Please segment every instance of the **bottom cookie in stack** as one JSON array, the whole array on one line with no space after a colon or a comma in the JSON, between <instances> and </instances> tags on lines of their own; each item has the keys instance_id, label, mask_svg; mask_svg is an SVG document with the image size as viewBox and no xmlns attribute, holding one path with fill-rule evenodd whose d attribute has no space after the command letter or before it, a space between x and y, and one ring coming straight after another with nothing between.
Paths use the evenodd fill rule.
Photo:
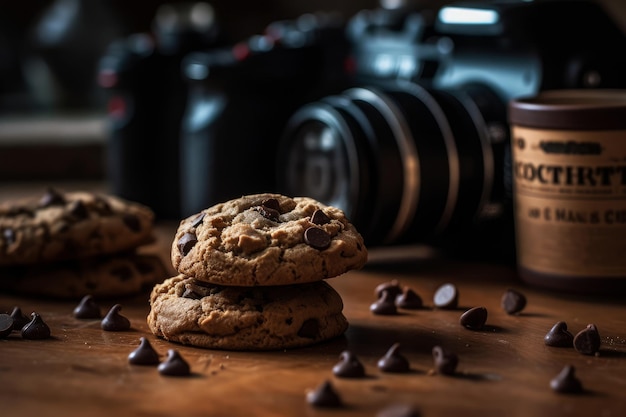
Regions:
<instances>
[{"instance_id":1,"label":"bottom cookie in stack","mask_svg":"<svg viewBox=\"0 0 626 417\"><path fill-rule=\"evenodd\" d=\"M154 334L167 340L207 348L234 350L272 350L307 346L339 336L349 327L343 312L343 302L340 296L325 280L362 267L367 260L367 252L361 236L340 210L303 197L292 198L277 194L258 194L243 197L213 206L181 221L172 245L172 265L180 274L154 286L150 299L151 310L147 318L148 325Z\"/></svg>"},{"instance_id":2,"label":"bottom cookie in stack","mask_svg":"<svg viewBox=\"0 0 626 417\"><path fill-rule=\"evenodd\" d=\"M103 298L135 295L151 289L155 283L163 280L169 274L159 255L134 253L118 254L63 261L52 263L14 266L1 268L0 290L31 296L78 299L88 294L99 298Z\"/></svg>"},{"instance_id":3,"label":"bottom cookie in stack","mask_svg":"<svg viewBox=\"0 0 626 417\"><path fill-rule=\"evenodd\" d=\"M209 284L179 274L154 287L150 298L151 310L147 320L149 327L154 334L167 340L199 347L232 350L271 350L306 346L336 337L344 333L349 324L342 313L343 303L338 293L324 281L296 285L259 287L238 287Z\"/></svg>"}]
</instances>

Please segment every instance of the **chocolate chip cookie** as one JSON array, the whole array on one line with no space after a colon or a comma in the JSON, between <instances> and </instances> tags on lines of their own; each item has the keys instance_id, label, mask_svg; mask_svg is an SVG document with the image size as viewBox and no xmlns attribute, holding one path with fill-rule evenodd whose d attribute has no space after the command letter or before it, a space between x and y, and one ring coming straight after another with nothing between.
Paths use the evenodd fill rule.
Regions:
<instances>
[{"instance_id":1,"label":"chocolate chip cookie","mask_svg":"<svg viewBox=\"0 0 626 417\"><path fill-rule=\"evenodd\" d=\"M339 336L347 329L348 323L342 312L343 304L340 296L330 285L323 281L299 285L255 287L240 287L215 285L180 275L168 279L153 288L150 298L151 310L147 318L148 326L155 335L170 341L206 348L233 350L272 350L307 346Z\"/></svg>"},{"instance_id":2,"label":"chocolate chip cookie","mask_svg":"<svg viewBox=\"0 0 626 417\"><path fill-rule=\"evenodd\" d=\"M150 289L156 284L170 276L170 272L165 266L161 258L156 255L131 253L119 254L42 264L0 267L0 289L28 296L40 296L67 299L78 299L88 294L99 298L135 295Z\"/></svg>"},{"instance_id":3,"label":"chocolate chip cookie","mask_svg":"<svg viewBox=\"0 0 626 417\"><path fill-rule=\"evenodd\" d=\"M340 209L324 205L311 198L301 197L292 198L277 194L259 194L246 196L215 205L181 221L172 244L171 256L173 266L180 273L198 280L221 285L246 286L290 285L317 281L337 276L350 270L362 267L367 262L367 250L361 236Z\"/></svg>"},{"instance_id":4,"label":"chocolate chip cookie","mask_svg":"<svg viewBox=\"0 0 626 417\"><path fill-rule=\"evenodd\" d=\"M151 209L145 206L109 195L81 192L62 192L50 189L39 200L35 199L7 202L0 205L0 265L14 265L74 259L112 253L131 249L154 241L153 230L154 215Z\"/></svg>"}]
</instances>

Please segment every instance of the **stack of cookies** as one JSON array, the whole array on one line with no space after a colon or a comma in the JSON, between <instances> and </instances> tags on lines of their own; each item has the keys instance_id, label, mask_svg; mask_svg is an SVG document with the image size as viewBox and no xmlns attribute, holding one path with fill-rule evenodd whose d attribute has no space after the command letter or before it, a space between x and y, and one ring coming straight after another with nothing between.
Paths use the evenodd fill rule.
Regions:
<instances>
[{"instance_id":1,"label":"stack of cookies","mask_svg":"<svg viewBox=\"0 0 626 417\"><path fill-rule=\"evenodd\" d=\"M154 254L140 253L139 249L154 241L153 227L154 213L148 207L109 195L86 192L66 192L50 189L40 198L3 202L0 206L0 289L27 295L66 298L80 298L87 294L97 297L129 296L150 288L169 275L160 257Z\"/></svg>"},{"instance_id":2,"label":"stack of cookies","mask_svg":"<svg viewBox=\"0 0 626 417\"><path fill-rule=\"evenodd\" d=\"M154 334L167 340L200 347L233 350L270 350L305 346L340 336L348 327L343 311L342 297L324 280L363 266L367 260L367 250L360 234L340 210L303 197L292 198L277 194L258 194L246 196L213 206L181 221L173 241L171 254L173 266L179 274L155 286L150 297L151 310L146 321Z\"/></svg>"}]
</instances>

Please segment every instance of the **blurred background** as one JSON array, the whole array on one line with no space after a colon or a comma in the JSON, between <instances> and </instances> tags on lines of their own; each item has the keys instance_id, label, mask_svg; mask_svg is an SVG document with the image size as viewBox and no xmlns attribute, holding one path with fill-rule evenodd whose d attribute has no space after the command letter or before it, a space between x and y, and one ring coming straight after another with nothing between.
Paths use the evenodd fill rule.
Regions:
<instances>
[{"instance_id":1,"label":"blurred background","mask_svg":"<svg viewBox=\"0 0 626 417\"><path fill-rule=\"evenodd\" d=\"M114 40L136 33L153 31L157 11L163 4L184 4L176 0L42 0L25 2L0 0L0 184L18 181L68 179L102 179L106 177L105 150L107 144L106 115L108 105L102 86L103 79L98 85L97 69L102 55ZM359 10L375 8L380 2L373 0L322 0L310 1L288 0L247 1L243 0L217 0L211 3L215 18L231 43L259 33L272 21L295 18L304 13L320 11L338 12L347 19ZM621 0L602 0L601 2L622 28L626 28L626 3ZM432 8L449 2L433 0L414 1L418 7ZM166 15L162 24L168 24ZM560 22L554 22L557 31ZM614 51L621 55L626 51Z\"/></svg>"}]
</instances>

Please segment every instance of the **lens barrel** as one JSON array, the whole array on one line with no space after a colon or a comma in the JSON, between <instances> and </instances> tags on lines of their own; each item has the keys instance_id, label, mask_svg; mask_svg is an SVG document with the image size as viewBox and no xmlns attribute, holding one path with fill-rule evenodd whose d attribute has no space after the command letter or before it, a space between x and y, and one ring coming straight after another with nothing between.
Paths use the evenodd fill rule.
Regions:
<instances>
[{"instance_id":1,"label":"lens barrel","mask_svg":"<svg viewBox=\"0 0 626 417\"><path fill-rule=\"evenodd\" d=\"M485 206L502 196L496 196L496 167L500 166L489 133L489 124L503 122L505 115L490 113L492 96L479 89L449 92L427 88L414 83L401 81L381 86L352 88L302 107L288 122L279 148L278 165L278 184L280 191L290 195L307 195L327 204L342 208L361 232L369 244L382 244L438 240L475 222Z\"/></svg>"}]
</instances>

